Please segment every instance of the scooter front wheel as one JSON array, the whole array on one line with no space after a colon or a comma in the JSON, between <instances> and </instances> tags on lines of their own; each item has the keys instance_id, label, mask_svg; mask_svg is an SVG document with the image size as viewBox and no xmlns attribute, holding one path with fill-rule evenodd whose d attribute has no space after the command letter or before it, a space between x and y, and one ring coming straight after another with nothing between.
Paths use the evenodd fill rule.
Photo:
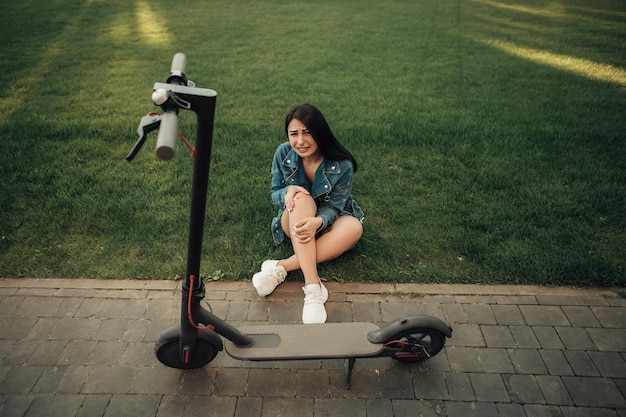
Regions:
<instances>
[{"instance_id":1,"label":"scooter front wheel","mask_svg":"<svg viewBox=\"0 0 626 417\"><path fill-rule=\"evenodd\" d=\"M189 352L189 357L186 363L183 359L180 350L180 337L175 338L159 339L155 346L155 352L157 357L160 362L167 366L180 369L190 369L202 367L213 360L218 353L218 349L208 341L198 338L195 349Z\"/></svg>"},{"instance_id":2,"label":"scooter front wheel","mask_svg":"<svg viewBox=\"0 0 626 417\"><path fill-rule=\"evenodd\" d=\"M436 330L428 328L414 328L399 333L395 335L385 344L385 348L391 350L391 357L396 360L402 362L422 362L438 354L444 346L445 342L445 335Z\"/></svg>"}]
</instances>

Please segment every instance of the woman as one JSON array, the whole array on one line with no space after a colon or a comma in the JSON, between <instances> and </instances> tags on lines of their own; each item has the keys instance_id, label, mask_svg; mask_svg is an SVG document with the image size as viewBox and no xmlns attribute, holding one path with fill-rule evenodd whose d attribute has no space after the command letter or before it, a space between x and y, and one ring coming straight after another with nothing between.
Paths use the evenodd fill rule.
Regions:
<instances>
[{"instance_id":1,"label":"woman","mask_svg":"<svg viewBox=\"0 0 626 417\"><path fill-rule=\"evenodd\" d=\"M252 281L260 296L269 295L285 278L288 272L301 269L305 280L304 292L305 296L302 317L303 323L324 323L327 317L324 304L329 296L318 275L317 264L336 258L356 245L362 234L363 212L351 196L353 176L358 166L352 154L338 142L321 112L311 104L301 104L294 107L288 114L285 121L285 131L289 141L278 146L272 164L272 180L271 193L272 201L281 208L272 223L272 231L275 243L282 243L286 235L290 239L295 254L284 260L265 260L260 271L253 276Z\"/></svg>"}]
</instances>

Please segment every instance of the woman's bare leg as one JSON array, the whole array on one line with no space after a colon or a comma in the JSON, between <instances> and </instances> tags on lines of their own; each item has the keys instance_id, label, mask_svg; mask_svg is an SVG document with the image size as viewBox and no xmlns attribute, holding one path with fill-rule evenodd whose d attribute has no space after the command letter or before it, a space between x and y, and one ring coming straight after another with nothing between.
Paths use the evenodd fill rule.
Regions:
<instances>
[{"instance_id":1,"label":"woman's bare leg","mask_svg":"<svg viewBox=\"0 0 626 417\"><path fill-rule=\"evenodd\" d=\"M352 216L340 216L324 233L315 240L316 253L315 263L316 265L336 258L355 246L362 235L363 230L361 222ZM300 259L296 251L294 255L286 259L279 261L279 265L283 266L287 272L293 271L301 268ZM284 230L289 230L284 228L284 222L283 225Z\"/></svg>"},{"instance_id":2,"label":"woman's bare leg","mask_svg":"<svg viewBox=\"0 0 626 417\"><path fill-rule=\"evenodd\" d=\"M293 225L295 225L301 220L307 217L314 217L317 209L315 202L309 195L301 194L297 194L295 198L296 203L292 211L285 210L281 219L281 225L286 234L291 240L294 251L293 257L298 260L299 267L302 271L305 279L305 285L314 284L320 285L319 279L317 271L317 253L316 240L312 239L306 242L301 242L297 239L292 239L291 232ZM285 267L280 261L278 264ZM287 272L290 271L286 268Z\"/></svg>"}]
</instances>

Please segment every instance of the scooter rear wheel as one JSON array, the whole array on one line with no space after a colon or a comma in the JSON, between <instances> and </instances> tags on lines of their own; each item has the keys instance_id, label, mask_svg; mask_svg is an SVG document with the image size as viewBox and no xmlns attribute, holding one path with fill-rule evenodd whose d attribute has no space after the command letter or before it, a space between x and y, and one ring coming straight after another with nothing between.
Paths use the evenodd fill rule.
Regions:
<instances>
[{"instance_id":1,"label":"scooter rear wheel","mask_svg":"<svg viewBox=\"0 0 626 417\"><path fill-rule=\"evenodd\" d=\"M155 346L155 352L157 357L160 362L167 366L180 369L192 369L201 367L212 361L218 353L218 349L208 341L198 338L195 350L191 351L188 362L183 361L180 351L180 339L177 337L168 339L159 339Z\"/></svg>"},{"instance_id":2,"label":"scooter rear wheel","mask_svg":"<svg viewBox=\"0 0 626 417\"><path fill-rule=\"evenodd\" d=\"M445 343L445 335L436 330L428 328L415 328L396 334L390 341L385 344L387 348L394 350L391 356L394 359L401 362L421 362L433 357L441 351Z\"/></svg>"}]
</instances>

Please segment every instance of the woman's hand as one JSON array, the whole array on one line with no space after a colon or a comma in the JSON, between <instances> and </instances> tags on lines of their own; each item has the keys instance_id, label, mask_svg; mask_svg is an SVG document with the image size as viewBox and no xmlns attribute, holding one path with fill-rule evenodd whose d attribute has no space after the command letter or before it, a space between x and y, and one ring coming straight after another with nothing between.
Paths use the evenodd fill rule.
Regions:
<instances>
[{"instance_id":1,"label":"woman's hand","mask_svg":"<svg viewBox=\"0 0 626 417\"><path fill-rule=\"evenodd\" d=\"M296 240L300 243L306 243L314 239L317 231L322 226L323 222L322 218L316 217L305 217L293 226L291 233L292 240Z\"/></svg>"},{"instance_id":2,"label":"woman's hand","mask_svg":"<svg viewBox=\"0 0 626 417\"><path fill-rule=\"evenodd\" d=\"M295 197L297 193L303 193L309 195L310 193L302 186L293 185L288 187L285 196L285 205L288 211L293 211L295 204Z\"/></svg>"}]
</instances>

